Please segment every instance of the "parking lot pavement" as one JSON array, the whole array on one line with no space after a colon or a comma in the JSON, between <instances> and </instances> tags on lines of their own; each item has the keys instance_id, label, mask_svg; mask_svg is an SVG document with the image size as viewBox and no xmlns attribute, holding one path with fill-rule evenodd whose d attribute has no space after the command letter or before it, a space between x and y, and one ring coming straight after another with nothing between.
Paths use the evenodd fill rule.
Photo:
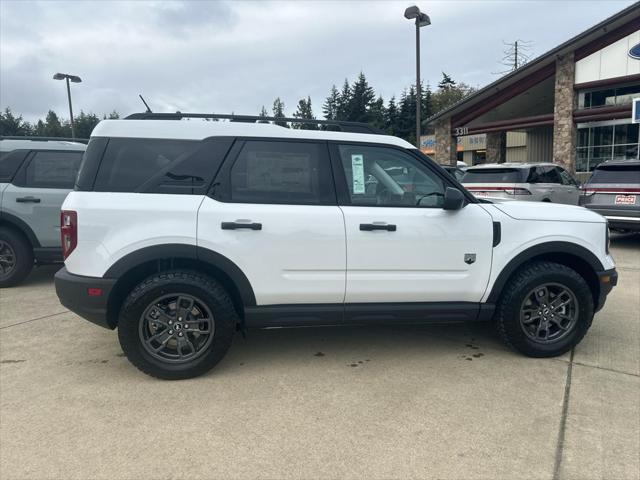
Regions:
<instances>
[{"instance_id":1,"label":"parking lot pavement","mask_svg":"<svg viewBox=\"0 0 640 480\"><path fill-rule=\"evenodd\" d=\"M640 478L640 238L617 237L612 248L621 279L584 341L572 353L558 359L529 359L505 349L484 325L414 326L277 329L250 332L246 340L239 336L225 360L207 376L180 382L158 381L140 373L123 358L115 333L96 327L68 312L57 303L51 280L55 268L37 269L24 286L0 291L0 477L4 479L117 478L545 478Z\"/></svg>"}]
</instances>

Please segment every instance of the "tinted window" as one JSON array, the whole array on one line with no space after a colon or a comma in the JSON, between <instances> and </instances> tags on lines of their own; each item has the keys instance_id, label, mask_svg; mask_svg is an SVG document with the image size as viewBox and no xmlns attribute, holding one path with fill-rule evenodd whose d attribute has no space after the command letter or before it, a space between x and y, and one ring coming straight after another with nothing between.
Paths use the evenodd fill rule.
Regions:
<instances>
[{"instance_id":1,"label":"tinted window","mask_svg":"<svg viewBox=\"0 0 640 480\"><path fill-rule=\"evenodd\" d=\"M596 168L593 173L588 183L632 184L640 184L640 165L636 164L626 166L622 165L618 166L609 166L602 168Z\"/></svg>"},{"instance_id":2,"label":"tinted window","mask_svg":"<svg viewBox=\"0 0 640 480\"><path fill-rule=\"evenodd\" d=\"M82 158L83 151L37 151L29 162L25 171L24 186L29 187L71 189L74 185L77 174Z\"/></svg>"},{"instance_id":3,"label":"tinted window","mask_svg":"<svg viewBox=\"0 0 640 480\"><path fill-rule=\"evenodd\" d=\"M232 139L220 138L201 141L182 140L111 138L108 142L97 174L94 190L99 191L155 193L184 193L203 194L221 163L232 142ZM83 171L90 168L85 164Z\"/></svg>"},{"instance_id":4,"label":"tinted window","mask_svg":"<svg viewBox=\"0 0 640 480\"><path fill-rule=\"evenodd\" d=\"M27 152L28 151L23 150L8 152L0 152L0 182L10 182L23 160Z\"/></svg>"},{"instance_id":5,"label":"tinted window","mask_svg":"<svg viewBox=\"0 0 640 480\"><path fill-rule=\"evenodd\" d=\"M462 179L462 183L522 183L523 171L522 169L507 168L479 168L477 169L468 169L465 173Z\"/></svg>"},{"instance_id":6,"label":"tinted window","mask_svg":"<svg viewBox=\"0 0 640 480\"><path fill-rule=\"evenodd\" d=\"M345 145L339 147L340 158L344 170L352 205L430 207L442 207L444 194L444 183L437 175L411 155L391 148Z\"/></svg>"},{"instance_id":7,"label":"tinted window","mask_svg":"<svg viewBox=\"0 0 640 480\"><path fill-rule=\"evenodd\" d=\"M251 203L318 204L335 203L330 167L326 154L326 145L318 143L301 143L273 141L246 141L230 171L230 201L242 203Z\"/></svg>"}]
</instances>

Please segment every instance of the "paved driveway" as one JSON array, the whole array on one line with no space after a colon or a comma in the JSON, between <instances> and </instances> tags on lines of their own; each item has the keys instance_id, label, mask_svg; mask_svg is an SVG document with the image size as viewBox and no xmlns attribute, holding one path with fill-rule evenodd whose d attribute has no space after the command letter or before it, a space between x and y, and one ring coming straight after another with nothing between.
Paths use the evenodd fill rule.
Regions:
<instances>
[{"instance_id":1,"label":"paved driveway","mask_svg":"<svg viewBox=\"0 0 640 480\"><path fill-rule=\"evenodd\" d=\"M23 287L0 290L0 479L290 478L370 478L513 479L517 478L640 479L640 238L617 237L612 251L618 262L620 281L583 342L571 353L556 359L528 359L505 349L483 325L277 329L251 332L246 340L239 336L225 360L207 376L182 382L157 381L140 373L123 358L115 333L96 327L66 311L58 302L51 283L55 268L38 268Z\"/></svg>"}]
</instances>

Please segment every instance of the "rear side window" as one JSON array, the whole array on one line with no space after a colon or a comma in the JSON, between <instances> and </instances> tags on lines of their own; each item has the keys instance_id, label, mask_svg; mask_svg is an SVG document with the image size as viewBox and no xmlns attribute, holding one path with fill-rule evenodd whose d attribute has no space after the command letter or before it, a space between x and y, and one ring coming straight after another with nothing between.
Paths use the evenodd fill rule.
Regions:
<instances>
[{"instance_id":1,"label":"rear side window","mask_svg":"<svg viewBox=\"0 0 640 480\"><path fill-rule=\"evenodd\" d=\"M640 184L640 165L637 164L633 165L619 165L596 168L593 173L588 183L617 184Z\"/></svg>"},{"instance_id":2,"label":"rear side window","mask_svg":"<svg viewBox=\"0 0 640 480\"><path fill-rule=\"evenodd\" d=\"M119 192L204 194L208 186L232 143L232 138L216 138L199 141L184 140L113 138L108 140L96 177L94 187L94 191ZM89 165L82 168L89 170Z\"/></svg>"},{"instance_id":3,"label":"rear side window","mask_svg":"<svg viewBox=\"0 0 640 480\"><path fill-rule=\"evenodd\" d=\"M246 141L230 171L230 201L241 203L286 204L324 204L335 203L330 166L326 152L326 145L319 143L272 141Z\"/></svg>"},{"instance_id":4,"label":"rear side window","mask_svg":"<svg viewBox=\"0 0 640 480\"><path fill-rule=\"evenodd\" d=\"M25 157L28 151L24 150L16 150L11 152L0 152L0 182L4 183L11 182L15 174Z\"/></svg>"},{"instance_id":5,"label":"rear side window","mask_svg":"<svg viewBox=\"0 0 640 480\"><path fill-rule=\"evenodd\" d=\"M36 151L26 167L23 187L46 188L72 189L74 185L79 167L82 159L83 151Z\"/></svg>"},{"instance_id":6,"label":"rear side window","mask_svg":"<svg viewBox=\"0 0 640 480\"><path fill-rule=\"evenodd\" d=\"M479 168L477 169L470 169L466 171L462 180L463 183L523 183L523 169L505 168Z\"/></svg>"}]
</instances>

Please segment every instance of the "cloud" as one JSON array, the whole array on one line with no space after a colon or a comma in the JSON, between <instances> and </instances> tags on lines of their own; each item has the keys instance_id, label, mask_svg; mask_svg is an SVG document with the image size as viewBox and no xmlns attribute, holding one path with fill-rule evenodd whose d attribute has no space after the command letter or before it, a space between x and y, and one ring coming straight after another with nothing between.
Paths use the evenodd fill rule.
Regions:
<instances>
[{"instance_id":1,"label":"cloud","mask_svg":"<svg viewBox=\"0 0 640 480\"><path fill-rule=\"evenodd\" d=\"M352 79L362 70L376 90L387 99L415 81L414 27L403 16L405 2L349 2L345 1L259 2L184 1L36 2L1 0L0 5L0 108L8 106L31 120L44 116L49 108L66 113L66 92L62 83L50 79L58 71L80 75L84 83L73 86L74 110L92 111L101 114L115 109L125 114L144 109L136 95L142 93L155 111L207 111L257 114L262 104L269 108L277 95L285 101L289 115L300 98L310 95L317 115L333 82L340 86L345 77ZM495 80L505 40L522 39L534 41L534 54L540 54L630 4L630 0L599 2L549 1L509 2L461 1L424 2L434 24L421 30L423 77L435 86L443 71L475 87Z\"/></svg>"}]
</instances>

